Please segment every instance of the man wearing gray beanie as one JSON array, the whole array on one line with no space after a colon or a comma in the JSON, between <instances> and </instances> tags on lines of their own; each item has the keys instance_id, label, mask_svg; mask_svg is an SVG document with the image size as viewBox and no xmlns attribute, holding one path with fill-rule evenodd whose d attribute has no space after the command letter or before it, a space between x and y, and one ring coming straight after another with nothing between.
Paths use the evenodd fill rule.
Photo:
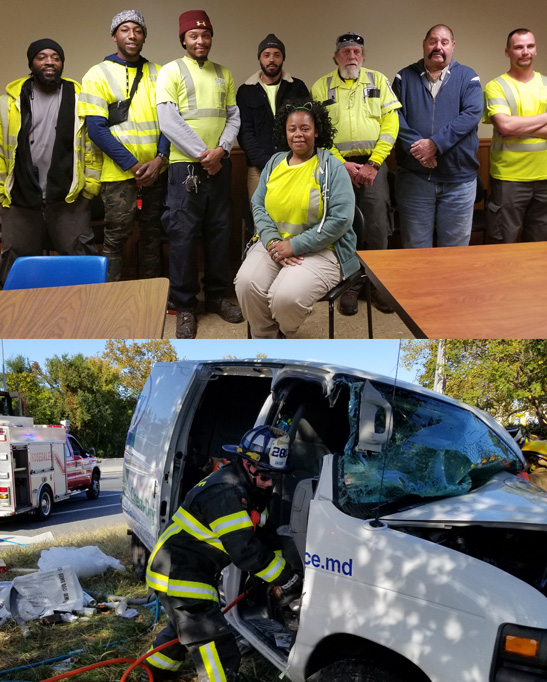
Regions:
<instances>
[{"instance_id":1,"label":"man wearing gray beanie","mask_svg":"<svg viewBox=\"0 0 547 682\"><path fill-rule=\"evenodd\" d=\"M248 167L248 191L250 199L257 187L261 172L272 155L277 151L273 139L274 118L277 110L288 101L310 96L304 81L292 77L290 73L283 68L286 54L283 42L273 34L269 34L258 45L258 57L260 69L247 79L238 89L236 98L241 117L241 126L238 138L239 145L245 151Z\"/></svg>"},{"instance_id":2,"label":"man wearing gray beanie","mask_svg":"<svg viewBox=\"0 0 547 682\"><path fill-rule=\"evenodd\" d=\"M87 133L84 120L74 114L80 90L78 83L62 76L65 59L63 48L54 40L46 38L32 42L26 52L31 75L10 83L0 101L0 203L2 207L2 254L0 262L0 280L3 285L10 269L17 256L41 256L45 248L53 249L62 255L96 255L97 251L90 222L90 199L98 193L102 157L92 146Z\"/></svg>"},{"instance_id":3,"label":"man wearing gray beanie","mask_svg":"<svg viewBox=\"0 0 547 682\"><path fill-rule=\"evenodd\" d=\"M143 16L137 9L123 10L115 15L110 26L110 33L116 45L116 53L108 56L99 64L92 67L83 78L79 107L80 115L85 116L91 138L103 152L104 158L101 179L101 195L105 209L105 224L103 254L109 258L108 279L113 282L121 278L124 246L133 232L136 219L139 224L139 273L144 278L161 276L161 217L166 189L169 142L160 132L155 104L156 81L160 66L142 57L141 52L147 36L147 28Z\"/></svg>"}]
</instances>

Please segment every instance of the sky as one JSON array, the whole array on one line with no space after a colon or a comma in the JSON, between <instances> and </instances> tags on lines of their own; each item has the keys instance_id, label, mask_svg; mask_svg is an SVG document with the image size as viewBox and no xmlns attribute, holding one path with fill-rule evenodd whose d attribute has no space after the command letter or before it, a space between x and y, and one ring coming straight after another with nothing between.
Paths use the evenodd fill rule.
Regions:
<instances>
[{"instance_id":1,"label":"sky","mask_svg":"<svg viewBox=\"0 0 547 682\"><path fill-rule=\"evenodd\" d=\"M255 358L258 353L265 353L269 359L288 359L313 361L337 364L348 367L367 370L391 377L396 377L399 343L398 339L378 340L245 340L223 340L171 340L180 359L197 360L217 360L229 355L239 358ZM104 350L106 341L93 339L47 340L37 340L3 339L1 345L4 360L20 355L43 364L46 359L56 356L81 354L88 356L99 354ZM410 372L399 366L397 379L415 383L415 370Z\"/></svg>"}]
</instances>

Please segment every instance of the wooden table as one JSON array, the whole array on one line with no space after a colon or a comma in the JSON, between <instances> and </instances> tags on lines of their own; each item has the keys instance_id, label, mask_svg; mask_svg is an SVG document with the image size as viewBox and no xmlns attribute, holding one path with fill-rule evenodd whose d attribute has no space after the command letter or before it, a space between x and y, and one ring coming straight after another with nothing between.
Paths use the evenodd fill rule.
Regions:
<instances>
[{"instance_id":1,"label":"wooden table","mask_svg":"<svg viewBox=\"0 0 547 682\"><path fill-rule=\"evenodd\" d=\"M164 329L169 283L167 278L157 278L106 283L35 289L0 291L0 338L161 338Z\"/></svg>"},{"instance_id":2,"label":"wooden table","mask_svg":"<svg viewBox=\"0 0 547 682\"><path fill-rule=\"evenodd\" d=\"M547 242L538 242L446 248L410 249L357 252L366 265L368 295L369 338L372 338L372 319L370 307L370 282L386 294L393 308L417 338L547 338Z\"/></svg>"}]
</instances>

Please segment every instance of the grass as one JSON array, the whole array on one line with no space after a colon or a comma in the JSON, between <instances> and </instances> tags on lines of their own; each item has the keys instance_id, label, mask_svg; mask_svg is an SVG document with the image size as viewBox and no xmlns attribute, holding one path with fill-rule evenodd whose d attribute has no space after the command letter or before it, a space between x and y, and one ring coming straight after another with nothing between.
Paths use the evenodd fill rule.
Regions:
<instances>
[{"instance_id":1,"label":"grass","mask_svg":"<svg viewBox=\"0 0 547 682\"><path fill-rule=\"evenodd\" d=\"M36 621L28 622L29 636L25 637L22 628L11 619L0 628L0 649L2 653L0 665L0 682L38 682L65 672L54 667L58 662L25 669L13 669L60 656L79 649L84 651L73 656L68 671L99 662L119 658L137 658L149 649L155 637L167 622L164 614L155 625L155 608L136 607L140 614L132 619L121 618L111 611L91 616L89 620L45 626ZM146 586L136 578L131 568L130 540L124 524L111 528L79 536L58 537L53 545L81 547L94 544L107 554L118 559L127 567L125 572L110 569L102 575L79 580L83 589L97 598L97 602L106 601L107 594L130 598L142 598L148 595ZM50 549L50 543L31 547L7 546L2 545L0 556L9 568L36 568L42 549ZM277 679L279 672L256 652L245 657L241 667L243 673L262 682L272 682ZM117 682L130 664L117 664L86 672L67 679L76 679L80 682ZM190 659L179 673L181 682L195 682L197 678ZM9 570L7 574L0 574L0 580L11 580L18 574ZM141 669L137 669L128 679L132 682L140 679Z\"/></svg>"}]
</instances>

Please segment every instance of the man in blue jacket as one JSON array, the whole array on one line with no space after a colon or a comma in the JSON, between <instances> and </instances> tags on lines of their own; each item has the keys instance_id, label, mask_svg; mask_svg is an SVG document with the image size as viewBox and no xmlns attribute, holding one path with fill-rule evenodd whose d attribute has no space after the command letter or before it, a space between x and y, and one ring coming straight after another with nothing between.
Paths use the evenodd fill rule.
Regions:
<instances>
[{"instance_id":1,"label":"man in blue jacket","mask_svg":"<svg viewBox=\"0 0 547 682\"><path fill-rule=\"evenodd\" d=\"M398 110L400 126L396 146L398 169L396 180L396 198L399 210L402 240L404 248L432 247L435 226L437 228L437 246L464 246L469 244L476 193L477 170L479 165L476 157L479 143L477 128L482 116L483 98L479 77L472 69L460 64L453 59L455 44L453 32L448 26L440 24L430 28L423 42L423 59L403 69L396 75L393 88L403 108Z\"/></svg>"}]
</instances>

